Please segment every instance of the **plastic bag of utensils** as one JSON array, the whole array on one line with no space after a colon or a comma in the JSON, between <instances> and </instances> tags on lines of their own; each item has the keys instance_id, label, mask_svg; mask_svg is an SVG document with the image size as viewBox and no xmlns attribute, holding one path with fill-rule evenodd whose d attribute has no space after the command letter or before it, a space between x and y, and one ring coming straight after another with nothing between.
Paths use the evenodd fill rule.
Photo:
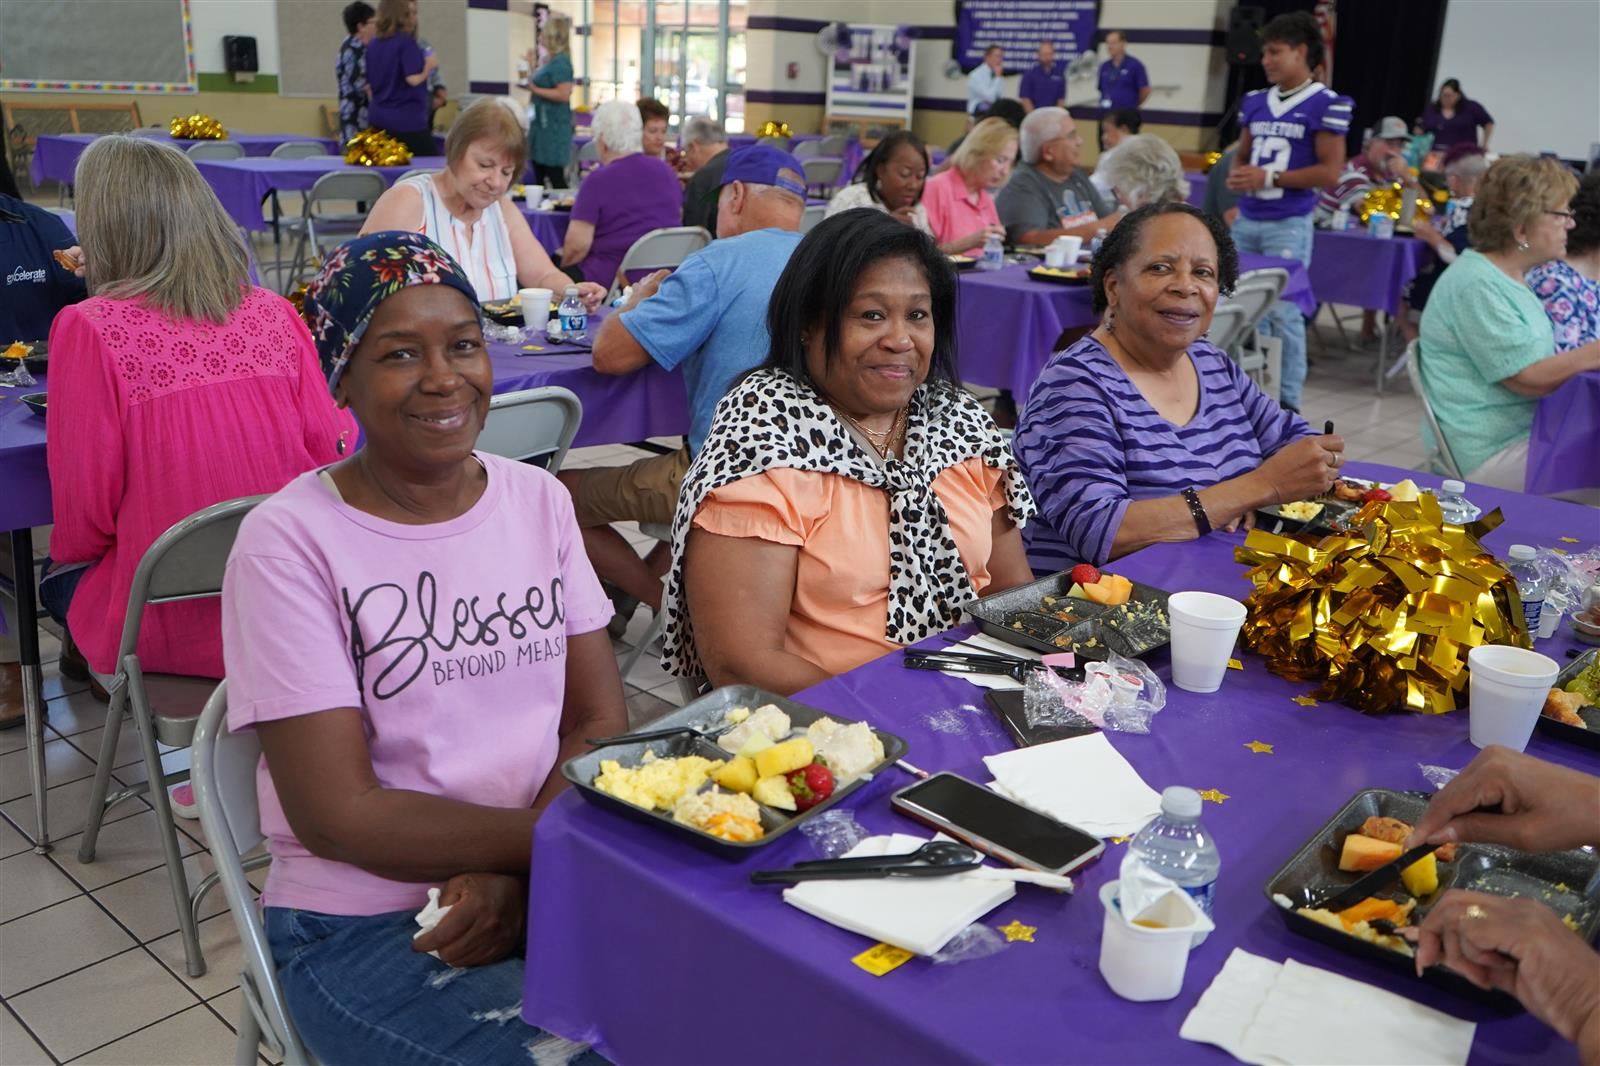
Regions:
<instances>
[{"instance_id":1,"label":"plastic bag of utensils","mask_svg":"<svg viewBox=\"0 0 1600 1066\"><path fill-rule=\"evenodd\" d=\"M1154 715L1164 708L1166 701L1165 685L1142 661L1123 657L1113 652L1106 661L1086 663L1084 680L1079 682L1061 676L1053 670L1041 669L1030 672L1024 687L1024 714L1031 727L1089 725L1106 730L1142 734L1149 733Z\"/></svg>"}]
</instances>

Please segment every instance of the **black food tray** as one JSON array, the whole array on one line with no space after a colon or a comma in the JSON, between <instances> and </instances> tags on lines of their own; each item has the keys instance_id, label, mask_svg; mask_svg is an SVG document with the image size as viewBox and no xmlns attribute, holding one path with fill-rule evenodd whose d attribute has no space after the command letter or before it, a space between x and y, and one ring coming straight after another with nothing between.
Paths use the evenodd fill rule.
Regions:
<instances>
[{"instance_id":1,"label":"black food tray","mask_svg":"<svg viewBox=\"0 0 1600 1066\"><path fill-rule=\"evenodd\" d=\"M1033 280L1043 283L1070 286L1083 286L1088 285L1091 279L1089 270L1085 268L1073 268L1076 272L1069 275L1058 275L1046 273L1039 266L1028 270L1028 276Z\"/></svg>"},{"instance_id":2,"label":"black food tray","mask_svg":"<svg viewBox=\"0 0 1600 1066\"><path fill-rule=\"evenodd\" d=\"M659 757L697 755L724 762L733 756L715 743L688 733L662 740L609 746L592 750L564 762L561 772L585 799L640 822L657 825L686 837L702 848L732 859L773 842L817 814L828 809L869 781L873 775L903 756L908 749L906 741L899 736L873 728L885 751L884 762L837 789L831 797L807 811L791 814L758 804L765 835L757 841L732 842L673 820L670 813L643 809L593 787L602 760L614 760L625 766L638 766L649 749ZM855 721L745 684L719 688L675 711L651 722L647 728L657 730L689 725L704 730L715 730L732 708L745 707L753 711L764 704L773 704L789 716L796 735L802 735L807 727L819 719L830 718L847 726Z\"/></svg>"},{"instance_id":3,"label":"black food tray","mask_svg":"<svg viewBox=\"0 0 1600 1066\"><path fill-rule=\"evenodd\" d=\"M1591 704L1580 708L1577 713L1585 722L1588 728L1584 729L1541 715L1537 723L1538 731L1553 738L1600 751L1600 707ZM1585 652L1570 663L1558 674L1555 687L1562 688L1600 656L1600 647Z\"/></svg>"},{"instance_id":4,"label":"black food tray","mask_svg":"<svg viewBox=\"0 0 1600 1066\"><path fill-rule=\"evenodd\" d=\"M1066 595L1073 585L1069 570L1062 572L964 604L964 609L984 633L1013 645L1049 654L1070 650L1083 660L1102 661L1108 658L1108 649L1129 658L1142 656L1170 642L1170 625L1161 625L1152 620L1134 626L1118 625L1119 607L1109 607ZM1166 591L1134 581L1129 603L1158 604L1164 613L1169 595ZM1049 613L1068 605L1080 620L1071 623L1053 618ZM1058 602L1051 607L1043 603L1045 596L1055 597ZM1054 643L1063 636L1073 641L1072 646ZM1091 638L1096 642L1094 647L1084 646Z\"/></svg>"},{"instance_id":5,"label":"black food tray","mask_svg":"<svg viewBox=\"0 0 1600 1066\"><path fill-rule=\"evenodd\" d=\"M1358 830L1368 816L1394 817L1414 826L1428 804L1429 793L1370 789L1358 793L1309 839L1269 880L1263 892L1291 931L1408 975L1415 973L1413 958L1318 923L1294 910L1355 883L1364 873L1339 871L1338 860L1345 836ZM1453 862L1439 862L1439 892L1419 900L1410 920L1417 925L1445 891L1454 888L1507 896L1523 896L1543 901L1560 915L1571 915L1584 942L1591 942L1600 926L1600 900L1585 897L1585 888L1600 868L1600 856L1580 849L1555 853L1529 854L1493 845L1459 845ZM1508 1013L1521 1012L1521 1004L1502 992L1481 989L1453 971L1436 964L1422 974L1426 982ZM1392 899L1406 896L1398 879L1392 889L1378 894ZM1279 894L1292 900L1292 908L1283 908L1272 898Z\"/></svg>"},{"instance_id":6,"label":"black food tray","mask_svg":"<svg viewBox=\"0 0 1600 1066\"><path fill-rule=\"evenodd\" d=\"M20 399L30 410L34 414L41 418L46 418L47 398L47 393L24 394Z\"/></svg>"}]
</instances>

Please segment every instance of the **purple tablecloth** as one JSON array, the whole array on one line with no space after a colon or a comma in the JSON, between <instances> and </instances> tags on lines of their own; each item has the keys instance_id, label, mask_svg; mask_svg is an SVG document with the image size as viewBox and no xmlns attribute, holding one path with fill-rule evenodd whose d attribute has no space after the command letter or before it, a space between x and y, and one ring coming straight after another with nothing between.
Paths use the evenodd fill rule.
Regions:
<instances>
[{"instance_id":1,"label":"purple tablecloth","mask_svg":"<svg viewBox=\"0 0 1600 1066\"><path fill-rule=\"evenodd\" d=\"M1191 205L1197 207L1203 207L1206 187L1208 178L1207 174L1200 172L1185 172L1185 178L1189 187L1187 202Z\"/></svg>"},{"instance_id":2,"label":"purple tablecloth","mask_svg":"<svg viewBox=\"0 0 1600 1066\"><path fill-rule=\"evenodd\" d=\"M1099 321L1092 308L1092 294L1088 285L1067 285L1037 281L1027 276L1028 265L1019 264L990 272L968 270L961 273L957 307L957 324L962 381L986 387L1010 389L1021 402L1055 350L1055 341L1064 329L1093 326ZM1240 255L1241 272L1278 266L1291 271L1284 297L1309 315L1316 307L1305 268L1297 262L1245 253Z\"/></svg>"},{"instance_id":3,"label":"purple tablecloth","mask_svg":"<svg viewBox=\"0 0 1600 1066\"><path fill-rule=\"evenodd\" d=\"M1178 1027L1235 946L1276 961L1293 957L1479 1021L1472 1062L1576 1063L1575 1051L1527 1014L1501 1019L1464 1001L1287 931L1261 890L1271 874L1333 811L1364 787L1426 788L1417 763L1463 767L1472 757L1465 714L1369 718L1341 705L1300 706L1291 700L1311 687L1279 679L1249 653L1215 696L1168 690L1168 705L1147 737L1109 734L1112 743L1154 789L1181 783L1228 796L1203 810L1222 857L1214 934L1190 958L1181 994L1169 1003L1124 1002L1109 991L1096 969L1102 919L1097 890L1116 875L1126 845L1108 843L1105 859L1079 873L1075 897L1027 887L981 920L992 927L1016 920L1038 928L1033 943L1014 943L997 955L948 967L916 958L883 977L870 976L849 961L871 943L783 904L778 887L751 887L749 872L814 857L798 832L743 862L714 858L666 832L622 818L569 792L557 798L535 829L523 1016L529 1023L583 1041L618 1062L743 1063L760 1056L832 1063L1234 1062L1219 1048L1178 1039ZM891 655L800 694L800 700L848 718L863 718L908 739L911 763L987 781L980 757L1012 746L983 707L980 690L957 678L906 669ZM1116 565L1117 572L1169 589L1203 588L1243 597L1249 588L1231 554L1242 536L1217 534L1203 542L1150 548ZM1515 539L1549 544L1559 532L1582 536L1586 512L1572 505L1473 486L1470 497L1482 506L1507 505L1507 523L1488 539L1501 552ZM925 832L889 809L888 796L910 779L890 767L845 803L871 832ZM1535 736L1528 749L1543 758L1594 770L1594 755ZM1359 472L1399 479L1406 472L1368 466ZM1253 754L1246 742L1272 743L1272 754ZM1156 654L1151 667L1170 677L1166 656Z\"/></svg>"},{"instance_id":4,"label":"purple tablecloth","mask_svg":"<svg viewBox=\"0 0 1600 1066\"><path fill-rule=\"evenodd\" d=\"M533 234L545 250L553 255L562 248L571 217L571 211L541 210L523 204L519 205L523 215L528 221Z\"/></svg>"},{"instance_id":5,"label":"purple tablecloth","mask_svg":"<svg viewBox=\"0 0 1600 1066\"><path fill-rule=\"evenodd\" d=\"M1362 231L1337 232L1318 229L1315 234L1310 274L1311 289L1318 303L1338 304L1382 311L1392 315L1398 312L1402 289L1420 269L1430 251L1424 243L1412 237L1375 238Z\"/></svg>"},{"instance_id":6,"label":"purple tablecloth","mask_svg":"<svg viewBox=\"0 0 1600 1066\"><path fill-rule=\"evenodd\" d=\"M228 214L240 225L250 230L267 230L271 220L263 210L263 203L272 191L305 191L310 189L319 177L336 170L353 169L340 155L299 159L251 158L223 161L197 161L198 170L218 196ZM443 169L444 157L414 157L411 162L401 166L358 168L376 171L389 184L411 169Z\"/></svg>"},{"instance_id":7,"label":"purple tablecloth","mask_svg":"<svg viewBox=\"0 0 1600 1066\"><path fill-rule=\"evenodd\" d=\"M30 177L36 187L46 180L56 180L66 184L72 184L77 160L85 148L100 134L48 134L38 136L30 168ZM284 143L312 142L320 144L331 154L338 150L338 143L331 138L286 134L251 134L229 131L229 138L242 146L247 157L267 157L278 146ZM163 133L152 138L185 149L200 142L188 139L176 140Z\"/></svg>"},{"instance_id":8,"label":"purple tablecloth","mask_svg":"<svg viewBox=\"0 0 1600 1066\"><path fill-rule=\"evenodd\" d=\"M35 387L0 389L0 470L5 471L0 477L0 531L29 528L52 522L51 492L46 462L46 444L45 421L20 401L22 395L46 390L45 374L34 374L40 384Z\"/></svg>"},{"instance_id":9,"label":"purple tablecloth","mask_svg":"<svg viewBox=\"0 0 1600 1066\"><path fill-rule=\"evenodd\" d=\"M1539 401L1532 426L1526 474L1526 492L1544 495L1581 489L1600 489L1600 371L1582 373Z\"/></svg>"}]
</instances>

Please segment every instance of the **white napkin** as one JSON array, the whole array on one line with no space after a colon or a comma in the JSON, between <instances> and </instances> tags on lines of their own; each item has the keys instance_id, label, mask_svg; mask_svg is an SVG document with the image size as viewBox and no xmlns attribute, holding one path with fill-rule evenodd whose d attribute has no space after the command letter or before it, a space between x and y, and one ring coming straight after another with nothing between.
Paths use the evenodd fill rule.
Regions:
<instances>
[{"instance_id":1,"label":"white napkin","mask_svg":"<svg viewBox=\"0 0 1600 1066\"><path fill-rule=\"evenodd\" d=\"M950 644L941 650L964 654L986 654L1039 661L1041 654L1035 651L1009 644L982 633L977 633ZM943 671L948 675L965 680L980 688L995 690L1020 690L1025 686L1006 675L971 674L961 672Z\"/></svg>"},{"instance_id":2,"label":"white napkin","mask_svg":"<svg viewBox=\"0 0 1600 1066\"><path fill-rule=\"evenodd\" d=\"M924 878L896 878L804 882L783 891L785 901L803 911L841 928L926 956L934 954L964 928L1015 895L1015 883L959 874ZM927 843L926 839L904 833L869 837L845 854L853 857L908 853Z\"/></svg>"},{"instance_id":3,"label":"white napkin","mask_svg":"<svg viewBox=\"0 0 1600 1066\"><path fill-rule=\"evenodd\" d=\"M996 780L992 786L1000 794L1099 837L1132 835L1160 813L1160 797L1100 732L984 757L985 764Z\"/></svg>"},{"instance_id":4,"label":"white napkin","mask_svg":"<svg viewBox=\"0 0 1600 1066\"><path fill-rule=\"evenodd\" d=\"M440 889L434 886L428 890L428 901L421 911L413 918L420 928L413 936L414 940L432 930L444 917L452 907L439 905ZM437 951L427 952L434 957L439 958Z\"/></svg>"},{"instance_id":5,"label":"white napkin","mask_svg":"<svg viewBox=\"0 0 1600 1066\"><path fill-rule=\"evenodd\" d=\"M1466 1064L1475 1033L1475 1023L1458 1019L1395 994L1289 959L1282 966L1236 948L1180 1028L1181 1038L1216 1044L1242 1061L1260 1066L1354 1066L1422 1063L1454 1066Z\"/></svg>"}]
</instances>

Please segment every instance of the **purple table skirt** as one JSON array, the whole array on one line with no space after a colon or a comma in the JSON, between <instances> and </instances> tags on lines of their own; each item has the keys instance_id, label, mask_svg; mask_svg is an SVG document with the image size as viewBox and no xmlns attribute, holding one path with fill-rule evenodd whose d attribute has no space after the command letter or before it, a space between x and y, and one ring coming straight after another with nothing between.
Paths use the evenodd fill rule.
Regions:
<instances>
[{"instance_id":1,"label":"purple table skirt","mask_svg":"<svg viewBox=\"0 0 1600 1066\"><path fill-rule=\"evenodd\" d=\"M1402 290L1425 262L1430 250L1424 243L1412 237L1375 238L1362 231L1339 232L1316 230L1310 272L1311 287L1319 303L1338 304L1382 311L1394 316L1398 311Z\"/></svg>"},{"instance_id":2,"label":"purple table skirt","mask_svg":"<svg viewBox=\"0 0 1600 1066\"><path fill-rule=\"evenodd\" d=\"M805 1017L804 1042L776 1057L832 1063L1234 1062L1217 1047L1180 1040L1178 1027L1235 946L1273 960L1296 958L1479 1021L1471 1062L1576 1063L1574 1049L1527 1014L1504 1019L1414 980L1289 933L1261 891L1272 872L1347 798L1365 787L1426 788L1417 763L1463 767L1472 757L1465 714L1369 718L1341 705L1299 706L1290 699L1310 688L1270 675L1259 657L1243 654L1244 667L1210 697L1168 689L1168 705L1147 737L1110 734L1110 739L1154 789L1174 784L1220 789L1228 799L1203 811L1222 856L1214 935L1191 955L1182 992L1168 1003L1135 1004L1112 995L1096 969L1102 919L1096 891L1117 873L1126 845L1108 843L1106 857L1078 874L1075 897L1028 888L980 920L993 927L1015 920L1037 927L1035 943L1015 943L997 955L947 967L916 958L884 977L872 977L848 961L871 943L784 905L777 888L750 886L749 872L814 857L799 833L741 862L712 857L665 832L621 818L569 792L557 798L535 829L523 1018L531 1024L589 1043L616 1062L740 1063ZM987 781L980 757L1012 746L982 705L982 691L955 677L903 669L892 654L800 694L798 699L845 717L863 718L907 738L913 764ZM1219 533L1203 542L1150 548L1119 563L1117 572L1172 590L1201 588L1242 597L1249 588L1231 554L1243 537ZM1551 544L1560 532L1582 537L1590 513L1573 505L1472 486L1475 503L1507 506L1507 523L1488 540L1500 552L1516 539ZM923 832L889 808L888 796L910 779L889 767L845 804L871 832ZM1553 761L1594 770L1592 755L1535 734L1528 750ZM1395 480L1409 472L1364 465L1357 472ZM1274 745L1274 754L1253 754L1244 744L1257 739ZM1170 678L1168 659L1158 652L1150 665ZM1559 659L1568 638L1544 642Z\"/></svg>"},{"instance_id":3,"label":"purple table skirt","mask_svg":"<svg viewBox=\"0 0 1600 1066\"><path fill-rule=\"evenodd\" d=\"M1195 207L1203 207L1206 187L1208 178L1207 174L1200 172L1185 172L1184 176L1188 184L1189 190L1186 202Z\"/></svg>"},{"instance_id":4,"label":"purple table skirt","mask_svg":"<svg viewBox=\"0 0 1600 1066\"><path fill-rule=\"evenodd\" d=\"M527 220L534 236L545 250L553 255L561 250L571 217L571 211L548 211L532 208L525 204L518 205L523 215Z\"/></svg>"},{"instance_id":5,"label":"purple table skirt","mask_svg":"<svg viewBox=\"0 0 1600 1066\"><path fill-rule=\"evenodd\" d=\"M1055 341L1064 329L1094 326L1099 321L1092 308L1092 292L1087 285L1071 286L1033 280L1027 276L1028 266L1019 264L991 272L969 270L960 274L957 321L962 380L982 387L1010 389L1020 401L1030 393L1032 385L1055 350ZM1291 272L1284 298L1310 315L1316 308L1305 267L1293 261L1245 253L1240 255L1241 272L1278 266Z\"/></svg>"},{"instance_id":6,"label":"purple table skirt","mask_svg":"<svg viewBox=\"0 0 1600 1066\"><path fill-rule=\"evenodd\" d=\"M1582 489L1600 489L1600 371L1582 373L1538 401L1532 426L1526 474L1526 492L1543 495Z\"/></svg>"},{"instance_id":7,"label":"purple table skirt","mask_svg":"<svg viewBox=\"0 0 1600 1066\"><path fill-rule=\"evenodd\" d=\"M30 176L36 187L46 180L56 180L64 184L72 183L77 160L85 148L100 135L92 134L39 135L30 167ZM243 146L247 157L267 157L280 144L310 142L320 144L329 153L338 152L338 143L330 138L285 134L251 134L229 131L229 139ZM175 140L164 133L151 138L186 149L199 142L191 139Z\"/></svg>"},{"instance_id":8,"label":"purple table skirt","mask_svg":"<svg viewBox=\"0 0 1600 1066\"><path fill-rule=\"evenodd\" d=\"M45 421L20 401L23 395L46 390L46 375L34 374L39 381L37 387L0 389L0 468L5 471L0 481L0 531L30 528L52 522L51 490L46 463L46 442Z\"/></svg>"},{"instance_id":9,"label":"purple table skirt","mask_svg":"<svg viewBox=\"0 0 1600 1066\"><path fill-rule=\"evenodd\" d=\"M249 158L225 161L197 161L199 172L212 187L227 212L239 225L251 230L267 230L271 220L262 205L272 191L305 191L310 189L319 177L337 170L354 169L339 156L295 159ZM441 169L445 163L444 157L416 157L403 166L360 168L376 171L391 185L400 175L414 169Z\"/></svg>"}]
</instances>

